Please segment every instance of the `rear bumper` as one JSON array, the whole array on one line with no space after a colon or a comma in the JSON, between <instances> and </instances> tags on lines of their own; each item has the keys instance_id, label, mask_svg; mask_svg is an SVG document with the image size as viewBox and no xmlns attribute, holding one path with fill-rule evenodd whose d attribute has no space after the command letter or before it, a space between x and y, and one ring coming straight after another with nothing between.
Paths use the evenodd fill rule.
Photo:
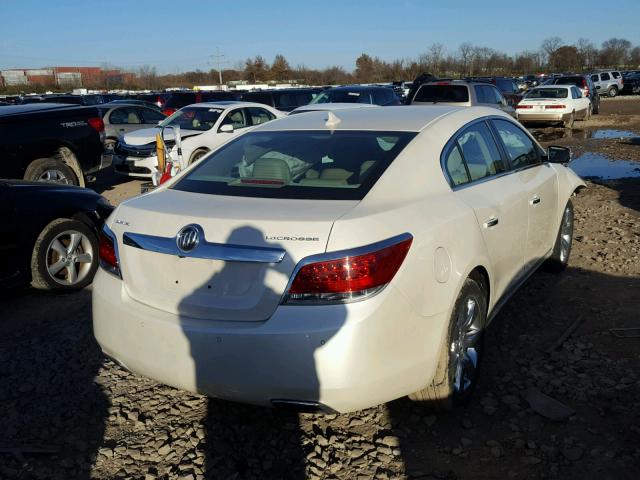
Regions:
<instances>
[{"instance_id":1,"label":"rear bumper","mask_svg":"<svg viewBox=\"0 0 640 480\"><path fill-rule=\"evenodd\" d=\"M346 305L310 306L279 306L269 320L262 322L224 322L181 317L134 301L127 294L122 281L99 269L93 283L93 320L96 339L105 353L131 371L175 387L223 399L268 406L275 399L320 403L335 411L342 412L357 410L386 402L413 392L430 383L435 371L442 337L447 321L446 313L430 317L419 316L410 308L403 295L390 286L371 299Z\"/></svg>"},{"instance_id":2,"label":"rear bumper","mask_svg":"<svg viewBox=\"0 0 640 480\"><path fill-rule=\"evenodd\" d=\"M562 113L549 113L543 112L527 113L523 113L517 112L517 120L521 122L559 122L569 120L572 112Z\"/></svg>"}]
</instances>

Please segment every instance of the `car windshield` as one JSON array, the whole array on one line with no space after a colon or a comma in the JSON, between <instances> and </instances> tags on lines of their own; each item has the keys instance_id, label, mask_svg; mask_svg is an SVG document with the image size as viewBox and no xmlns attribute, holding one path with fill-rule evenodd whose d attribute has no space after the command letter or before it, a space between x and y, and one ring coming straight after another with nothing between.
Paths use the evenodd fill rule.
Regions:
<instances>
[{"instance_id":1,"label":"car windshield","mask_svg":"<svg viewBox=\"0 0 640 480\"><path fill-rule=\"evenodd\" d=\"M309 104L339 103L371 103L370 96L367 91L345 90L329 90L321 93L312 100Z\"/></svg>"},{"instance_id":2,"label":"car windshield","mask_svg":"<svg viewBox=\"0 0 640 480\"><path fill-rule=\"evenodd\" d=\"M417 92L414 98L413 102L428 102L463 103L469 101L469 95L467 86L463 85L445 84L446 85L430 84L428 85L422 85Z\"/></svg>"},{"instance_id":3,"label":"car windshield","mask_svg":"<svg viewBox=\"0 0 640 480\"><path fill-rule=\"evenodd\" d=\"M411 132L340 131L310 131L251 132L241 136L210 154L173 186L173 189L206 194L277 198L334 199L361 200L390 164L416 134Z\"/></svg>"},{"instance_id":4,"label":"car windshield","mask_svg":"<svg viewBox=\"0 0 640 480\"><path fill-rule=\"evenodd\" d=\"M530 99L553 99L568 98L568 88L536 88L527 93L525 98Z\"/></svg>"},{"instance_id":5,"label":"car windshield","mask_svg":"<svg viewBox=\"0 0 640 480\"><path fill-rule=\"evenodd\" d=\"M224 110L219 108L193 107L187 107L179 110L161 122L158 126L178 126L183 129L202 131L210 130L214 125Z\"/></svg>"}]
</instances>

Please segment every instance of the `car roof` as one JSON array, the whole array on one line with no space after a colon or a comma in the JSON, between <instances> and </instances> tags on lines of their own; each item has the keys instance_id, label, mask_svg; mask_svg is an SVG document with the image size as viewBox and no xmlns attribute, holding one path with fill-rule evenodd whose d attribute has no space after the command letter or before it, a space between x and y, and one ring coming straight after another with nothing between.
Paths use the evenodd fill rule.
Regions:
<instances>
[{"instance_id":1,"label":"car roof","mask_svg":"<svg viewBox=\"0 0 640 480\"><path fill-rule=\"evenodd\" d=\"M341 110L337 112L320 111L314 112L307 112L303 115L293 115L262 124L254 131L319 130L329 129L334 130L406 131L411 132L418 132L422 130L428 125L450 115L461 112L467 115L500 115L500 111L494 108L486 107L430 106L381 106L370 108L357 108ZM331 125L326 125L331 117L335 122Z\"/></svg>"},{"instance_id":2,"label":"car roof","mask_svg":"<svg viewBox=\"0 0 640 480\"><path fill-rule=\"evenodd\" d=\"M558 84L546 84L544 85L540 85L532 88L535 89L559 89L557 88L569 89L573 87L578 87L574 85Z\"/></svg>"},{"instance_id":3,"label":"car roof","mask_svg":"<svg viewBox=\"0 0 640 480\"><path fill-rule=\"evenodd\" d=\"M10 105L3 107L0 111L0 116L6 116L10 115L36 111L52 110L72 107L77 108L83 106L74 104L37 102L39 103L30 103L26 104Z\"/></svg>"},{"instance_id":4,"label":"car roof","mask_svg":"<svg viewBox=\"0 0 640 480\"><path fill-rule=\"evenodd\" d=\"M370 85L371 86L357 85L347 85L343 86L332 87L324 91L326 92L342 90L357 91L361 91L381 89L389 89L393 90L393 86Z\"/></svg>"}]
</instances>

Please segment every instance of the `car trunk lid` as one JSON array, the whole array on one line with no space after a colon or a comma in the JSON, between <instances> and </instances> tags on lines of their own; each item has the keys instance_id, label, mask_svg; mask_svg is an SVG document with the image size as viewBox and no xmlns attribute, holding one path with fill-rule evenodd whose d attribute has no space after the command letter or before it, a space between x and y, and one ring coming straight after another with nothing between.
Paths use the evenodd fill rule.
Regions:
<instances>
[{"instance_id":1,"label":"car trunk lid","mask_svg":"<svg viewBox=\"0 0 640 480\"><path fill-rule=\"evenodd\" d=\"M356 205L359 201L321 201L220 196L169 190L135 199L130 205L125 203L117 211L112 227L119 240L120 263L126 291L132 299L167 312L194 318L233 321L263 321L270 317L280 301L296 264L303 257L324 252L333 223ZM187 225L196 225L200 233L200 244L187 254L177 249L176 234Z\"/></svg>"}]
</instances>

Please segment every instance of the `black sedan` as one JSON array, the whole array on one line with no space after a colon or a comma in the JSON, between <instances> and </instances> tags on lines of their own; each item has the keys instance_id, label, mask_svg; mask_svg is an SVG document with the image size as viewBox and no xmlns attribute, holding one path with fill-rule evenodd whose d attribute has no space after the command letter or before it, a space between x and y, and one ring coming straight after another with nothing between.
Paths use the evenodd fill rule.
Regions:
<instances>
[{"instance_id":1,"label":"black sedan","mask_svg":"<svg viewBox=\"0 0 640 480\"><path fill-rule=\"evenodd\" d=\"M90 284L98 266L99 251L98 232L113 208L102 196L91 190L79 187L47 183L0 179L0 212L2 220L0 224L0 284L7 287L26 284L30 281L35 288L47 290L70 291L81 289Z\"/></svg>"}]
</instances>

